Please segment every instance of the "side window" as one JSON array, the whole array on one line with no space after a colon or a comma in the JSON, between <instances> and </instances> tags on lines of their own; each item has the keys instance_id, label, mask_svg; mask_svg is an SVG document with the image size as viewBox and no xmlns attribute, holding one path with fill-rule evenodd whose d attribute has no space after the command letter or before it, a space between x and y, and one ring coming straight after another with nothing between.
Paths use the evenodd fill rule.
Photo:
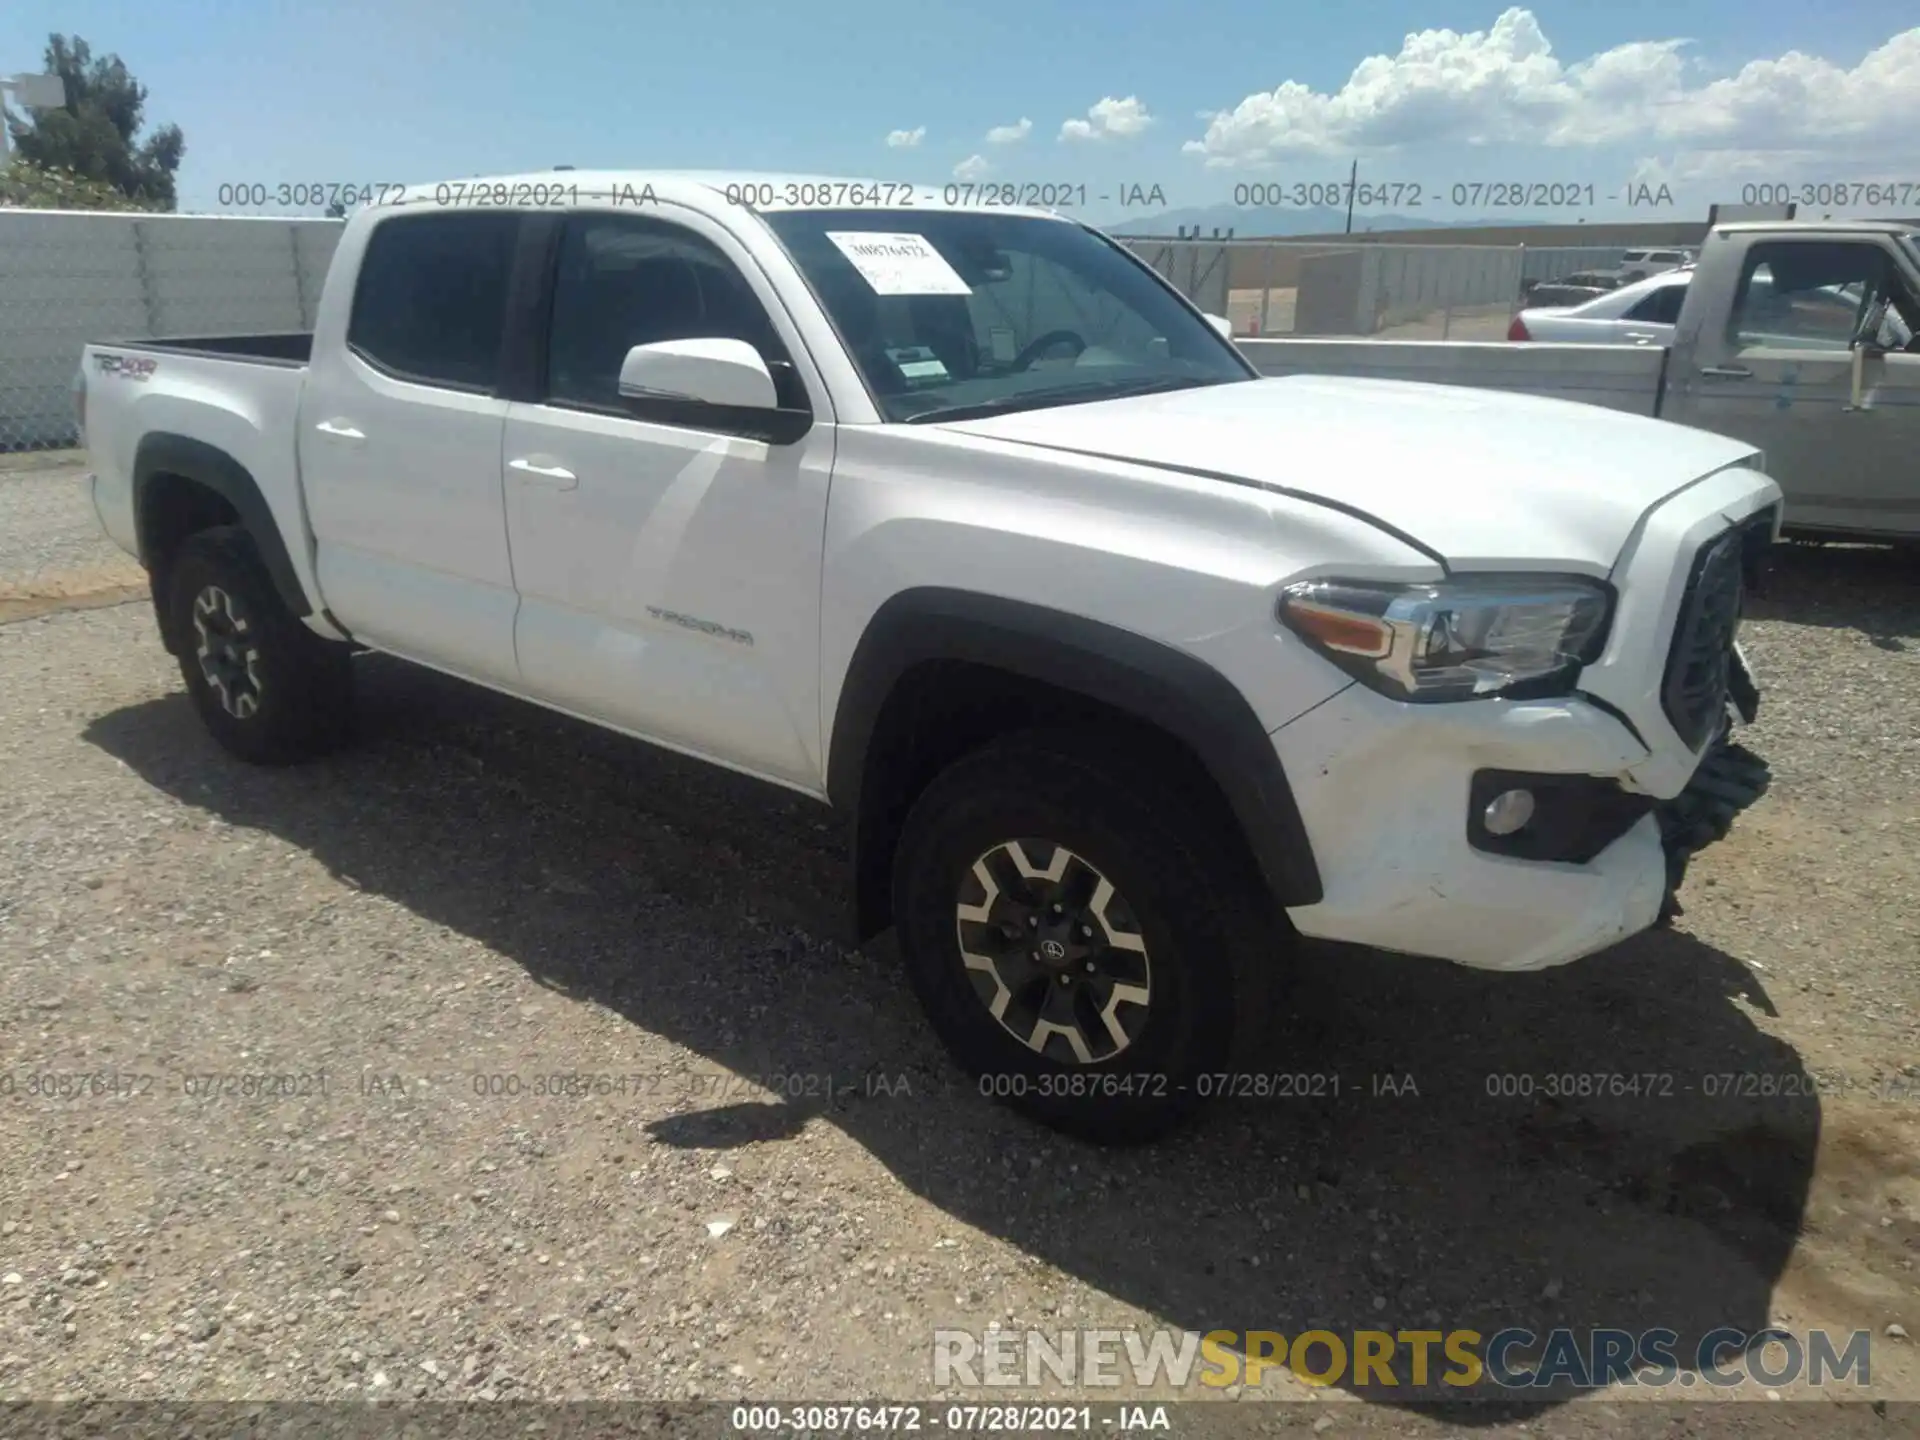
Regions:
<instances>
[{"instance_id":1,"label":"side window","mask_svg":"<svg viewBox=\"0 0 1920 1440\"><path fill-rule=\"evenodd\" d=\"M1736 345L1845 351L1870 300L1886 293L1893 278L1888 256L1875 245L1844 241L1757 244L1750 253L1729 324Z\"/></svg>"},{"instance_id":2,"label":"side window","mask_svg":"<svg viewBox=\"0 0 1920 1440\"><path fill-rule=\"evenodd\" d=\"M406 379L463 389L491 391L497 380L510 277L519 222L512 213L455 213L387 218L375 227L361 262L348 329L348 345L370 363Z\"/></svg>"},{"instance_id":3,"label":"side window","mask_svg":"<svg viewBox=\"0 0 1920 1440\"><path fill-rule=\"evenodd\" d=\"M633 346L677 339L732 338L752 343L773 370L785 404L797 379L785 363L789 358L762 305L732 263L706 239L664 222L639 217L584 214L568 220L557 257L548 353L547 395L553 402L621 410L618 380L623 359Z\"/></svg>"},{"instance_id":4,"label":"side window","mask_svg":"<svg viewBox=\"0 0 1920 1440\"><path fill-rule=\"evenodd\" d=\"M1684 301L1687 287L1679 284L1662 285L1632 307L1624 318L1645 323L1676 324Z\"/></svg>"}]
</instances>

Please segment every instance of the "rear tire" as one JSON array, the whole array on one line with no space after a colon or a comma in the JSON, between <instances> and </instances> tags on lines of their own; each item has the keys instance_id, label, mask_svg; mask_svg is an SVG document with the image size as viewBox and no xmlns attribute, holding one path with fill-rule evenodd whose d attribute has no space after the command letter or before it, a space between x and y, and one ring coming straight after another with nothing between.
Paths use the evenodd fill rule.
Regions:
<instances>
[{"instance_id":1,"label":"rear tire","mask_svg":"<svg viewBox=\"0 0 1920 1440\"><path fill-rule=\"evenodd\" d=\"M1010 736L956 762L921 793L906 820L895 860L894 907L901 949L916 993L946 1047L986 1095L1057 1129L1106 1144L1137 1144L1165 1135L1226 1086L1228 1067L1266 1025L1291 946L1238 842L1168 782L1159 759L1082 734Z\"/></svg>"},{"instance_id":2,"label":"rear tire","mask_svg":"<svg viewBox=\"0 0 1920 1440\"><path fill-rule=\"evenodd\" d=\"M289 765L324 754L350 739L353 713L353 674L348 646L315 635L282 601L250 536L239 526L223 526L190 535L174 560L168 586L172 635L178 638L180 667L192 703L209 732L229 753L256 765Z\"/></svg>"}]
</instances>

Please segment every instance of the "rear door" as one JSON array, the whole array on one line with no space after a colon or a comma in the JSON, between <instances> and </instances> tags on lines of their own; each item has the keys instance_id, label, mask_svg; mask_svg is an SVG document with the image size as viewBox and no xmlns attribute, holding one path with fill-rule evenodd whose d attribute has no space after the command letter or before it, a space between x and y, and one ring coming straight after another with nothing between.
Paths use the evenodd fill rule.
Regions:
<instances>
[{"instance_id":1,"label":"rear door","mask_svg":"<svg viewBox=\"0 0 1920 1440\"><path fill-rule=\"evenodd\" d=\"M1694 343L1693 358L1665 412L1665 418L1733 436L1761 448L1785 496L1787 524L1852 532L1920 534L1920 354L1901 349L1863 358L1862 406L1853 406L1851 336L1869 304L1885 296L1893 306L1881 340L1907 347L1920 323L1914 276L1880 237L1817 235L1756 240L1745 253L1724 327L1704 329Z\"/></svg>"},{"instance_id":2,"label":"rear door","mask_svg":"<svg viewBox=\"0 0 1920 1440\"><path fill-rule=\"evenodd\" d=\"M822 550L834 435L826 392L769 280L725 230L696 215L581 211L566 217L554 240L549 329L540 338L526 398L508 409L502 465L513 573L521 600L516 629L519 669L530 693L651 739L818 792L821 782L818 652ZM691 338L736 338L754 344L774 372L783 407L811 409L818 423L795 443L784 445L658 419L659 409L618 395L620 365L632 345Z\"/></svg>"},{"instance_id":3,"label":"rear door","mask_svg":"<svg viewBox=\"0 0 1920 1440\"><path fill-rule=\"evenodd\" d=\"M511 213L457 210L385 217L371 229L361 256L345 344L317 348L301 399L298 451L320 585L332 613L366 643L476 678L510 686L517 682L511 626L517 601L508 554L500 476L500 447L507 402L496 397L519 218Z\"/></svg>"}]
</instances>

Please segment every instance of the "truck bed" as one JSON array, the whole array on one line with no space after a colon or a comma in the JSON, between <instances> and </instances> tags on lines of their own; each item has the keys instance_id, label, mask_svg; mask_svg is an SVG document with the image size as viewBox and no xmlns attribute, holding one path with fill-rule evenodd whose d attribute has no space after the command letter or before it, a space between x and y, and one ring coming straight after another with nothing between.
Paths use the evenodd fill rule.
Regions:
<instances>
[{"instance_id":1,"label":"truck bed","mask_svg":"<svg viewBox=\"0 0 1920 1440\"><path fill-rule=\"evenodd\" d=\"M1352 339L1247 339L1236 340L1236 345L1263 374L1278 376L1307 373L1459 385L1578 401L1651 417L1659 416L1668 352L1664 347L1584 344Z\"/></svg>"},{"instance_id":2,"label":"truck bed","mask_svg":"<svg viewBox=\"0 0 1920 1440\"><path fill-rule=\"evenodd\" d=\"M310 332L130 340L89 344L83 350L81 369L86 385L85 440L95 474L91 492L104 529L128 553L139 554L132 482L142 442L151 435L182 437L207 442L230 457L255 482L282 534L298 535L304 526L295 456L299 409L313 342ZM306 552L297 550L293 562L303 584L310 582Z\"/></svg>"},{"instance_id":3,"label":"truck bed","mask_svg":"<svg viewBox=\"0 0 1920 1440\"><path fill-rule=\"evenodd\" d=\"M99 342L100 348L190 355L248 363L282 366L303 366L310 361L313 341L312 331L145 339Z\"/></svg>"}]
</instances>

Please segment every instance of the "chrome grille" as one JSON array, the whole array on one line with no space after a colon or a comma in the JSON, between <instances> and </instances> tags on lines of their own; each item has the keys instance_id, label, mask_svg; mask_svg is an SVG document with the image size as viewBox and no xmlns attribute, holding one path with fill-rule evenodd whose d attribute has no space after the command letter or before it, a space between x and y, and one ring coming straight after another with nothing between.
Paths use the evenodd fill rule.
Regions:
<instances>
[{"instance_id":1,"label":"chrome grille","mask_svg":"<svg viewBox=\"0 0 1920 1440\"><path fill-rule=\"evenodd\" d=\"M1662 693L1663 710L1683 741L1695 751L1713 737L1724 719L1732 669L1734 641L1743 606L1745 533L1736 527L1703 547L1695 561L1683 599L1665 674Z\"/></svg>"}]
</instances>

